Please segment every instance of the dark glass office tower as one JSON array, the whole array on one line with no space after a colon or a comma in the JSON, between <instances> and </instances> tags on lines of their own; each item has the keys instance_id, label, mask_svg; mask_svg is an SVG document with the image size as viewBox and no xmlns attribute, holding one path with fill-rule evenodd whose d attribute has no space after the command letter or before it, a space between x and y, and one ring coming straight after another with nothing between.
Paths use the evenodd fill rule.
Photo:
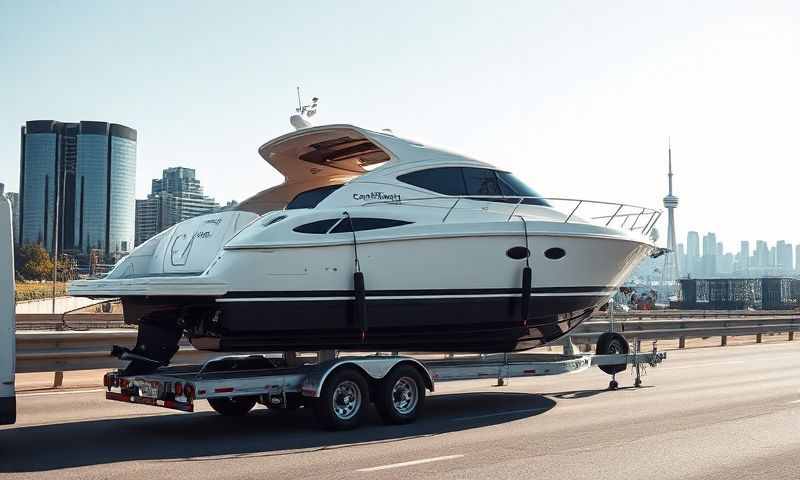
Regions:
<instances>
[{"instance_id":1,"label":"dark glass office tower","mask_svg":"<svg viewBox=\"0 0 800 480\"><path fill-rule=\"evenodd\" d=\"M82 121L78 123L64 123L51 120L28 121L21 129L21 150L20 209L19 244L39 243L52 252L56 230L56 194L59 198L58 213L58 250L86 254L96 249L109 260L113 260L132 249L134 241L134 198L137 131L128 127L104 122Z\"/></svg>"}]
</instances>

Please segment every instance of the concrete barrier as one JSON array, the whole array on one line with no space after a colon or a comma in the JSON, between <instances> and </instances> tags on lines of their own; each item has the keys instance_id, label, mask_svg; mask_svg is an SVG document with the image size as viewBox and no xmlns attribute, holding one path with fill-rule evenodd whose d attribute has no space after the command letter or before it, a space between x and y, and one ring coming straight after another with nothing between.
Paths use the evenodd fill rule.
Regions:
<instances>
[{"instance_id":1,"label":"concrete barrier","mask_svg":"<svg viewBox=\"0 0 800 480\"><path fill-rule=\"evenodd\" d=\"M97 303L97 300L84 297L61 296L56 298L55 307L55 312L53 312L53 298L22 301L17 303L15 310L17 314L45 314L56 313L60 314L69 311L85 307Z\"/></svg>"}]
</instances>

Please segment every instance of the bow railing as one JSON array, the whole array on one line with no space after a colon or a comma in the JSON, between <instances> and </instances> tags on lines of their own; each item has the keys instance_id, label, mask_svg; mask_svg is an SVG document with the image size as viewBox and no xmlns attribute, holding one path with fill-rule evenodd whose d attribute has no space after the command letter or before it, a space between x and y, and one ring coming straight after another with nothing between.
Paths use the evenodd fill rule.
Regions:
<instances>
[{"instance_id":1,"label":"bow railing","mask_svg":"<svg viewBox=\"0 0 800 480\"><path fill-rule=\"evenodd\" d=\"M382 205L415 206L446 209L442 220L443 224L458 209L487 211L491 210L506 216L506 221L510 221L516 216L523 216L518 213L521 207L538 207L551 208L561 212L565 216L560 220L564 223L585 223L589 220L611 227L649 234L662 214L661 210L623 203L558 197L513 196L473 195L455 196L441 195L405 198L398 197L386 200L365 201L361 206ZM522 212L527 216L534 216L535 212ZM551 220L558 220L551 217L545 217ZM562 208L555 206L564 204ZM481 202L478 205L471 202Z\"/></svg>"}]
</instances>

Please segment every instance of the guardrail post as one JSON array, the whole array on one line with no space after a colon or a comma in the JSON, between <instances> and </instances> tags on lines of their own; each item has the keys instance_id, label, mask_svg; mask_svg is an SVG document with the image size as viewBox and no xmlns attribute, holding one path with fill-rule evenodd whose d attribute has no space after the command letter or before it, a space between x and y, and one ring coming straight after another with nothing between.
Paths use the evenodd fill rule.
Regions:
<instances>
[{"instance_id":1,"label":"guardrail post","mask_svg":"<svg viewBox=\"0 0 800 480\"><path fill-rule=\"evenodd\" d=\"M721 346L727 346L727 336L722 336L721 339Z\"/></svg>"},{"instance_id":2,"label":"guardrail post","mask_svg":"<svg viewBox=\"0 0 800 480\"><path fill-rule=\"evenodd\" d=\"M54 375L53 388L59 388L63 386L63 371L56 371Z\"/></svg>"},{"instance_id":3,"label":"guardrail post","mask_svg":"<svg viewBox=\"0 0 800 480\"><path fill-rule=\"evenodd\" d=\"M503 366L499 369L498 373L497 382L496 386L500 387L504 386L508 386L510 382L508 378L506 378L508 374L509 354L504 352L503 357Z\"/></svg>"},{"instance_id":4,"label":"guardrail post","mask_svg":"<svg viewBox=\"0 0 800 480\"><path fill-rule=\"evenodd\" d=\"M788 341L793 341L794 339L794 332L788 332Z\"/></svg>"},{"instance_id":5,"label":"guardrail post","mask_svg":"<svg viewBox=\"0 0 800 480\"><path fill-rule=\"evenodd\" d=\"M760 333L756 335L756 343L762 343L762 333L761 335Z\"/></svg>"},{"instance_id":6,"label":"guardrail post","mask_svg":"<svg viewBox=\"0 0 800 480\"><path fill-rule=\"evenodd\" d=\"M679 343L678 348L680 349L685 349L686 337L681 336L680 338L679 336Z\"/></svg>"}]
</instances>

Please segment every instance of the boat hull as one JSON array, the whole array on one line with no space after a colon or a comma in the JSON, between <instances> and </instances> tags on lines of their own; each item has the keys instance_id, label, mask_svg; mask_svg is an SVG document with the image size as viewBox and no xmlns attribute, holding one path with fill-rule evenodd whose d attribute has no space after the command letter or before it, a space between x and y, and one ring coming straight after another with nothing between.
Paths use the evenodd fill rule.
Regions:
<instances>
[{"instance_id":1,"label":"boat hull","mask_svg":"<svg viewBox=\"0 0 800 480\"><path fill-rule=\"evenodd\" d=\"M136 351L147 356L158 350L167 351L176 344L175 332L185 332L197 349L223 352L314 350L330 349L363 351L368 350L493 353L526 350L556 341L584 321L613 294L613 287L564 287L558 288L534 288L531 293L527 318L522 313L523 289L511 289L412 291L366 291L362 317L355 315L358 308L353 291L240 292L219 298L177 297L127 297L123 299L126 321L139 324L140 338ZM156 359L163 362L170 361L167 354Z\"/></svg>"},{"instance_id":2,"label":"boat hull","mask_svg":"<svg viewBox=\"0 0 800 480\"><path fill-rule=\"evenodd\" d=\"M613 294L612 290L595 287L581 287L564 289L533 289L527 319L522 316L522 289L471 291L386 291L366 292L364 320L356 321L356 303L351 292L293 292L296 298L254 292L229 296L219 300L219 337L199 337L192 343L202 348L223 351L314 349L360 350L367 349L400 349L409 351L506 352L530 349L558 339L588 317Z\"/></svg>"}]
</instances>

